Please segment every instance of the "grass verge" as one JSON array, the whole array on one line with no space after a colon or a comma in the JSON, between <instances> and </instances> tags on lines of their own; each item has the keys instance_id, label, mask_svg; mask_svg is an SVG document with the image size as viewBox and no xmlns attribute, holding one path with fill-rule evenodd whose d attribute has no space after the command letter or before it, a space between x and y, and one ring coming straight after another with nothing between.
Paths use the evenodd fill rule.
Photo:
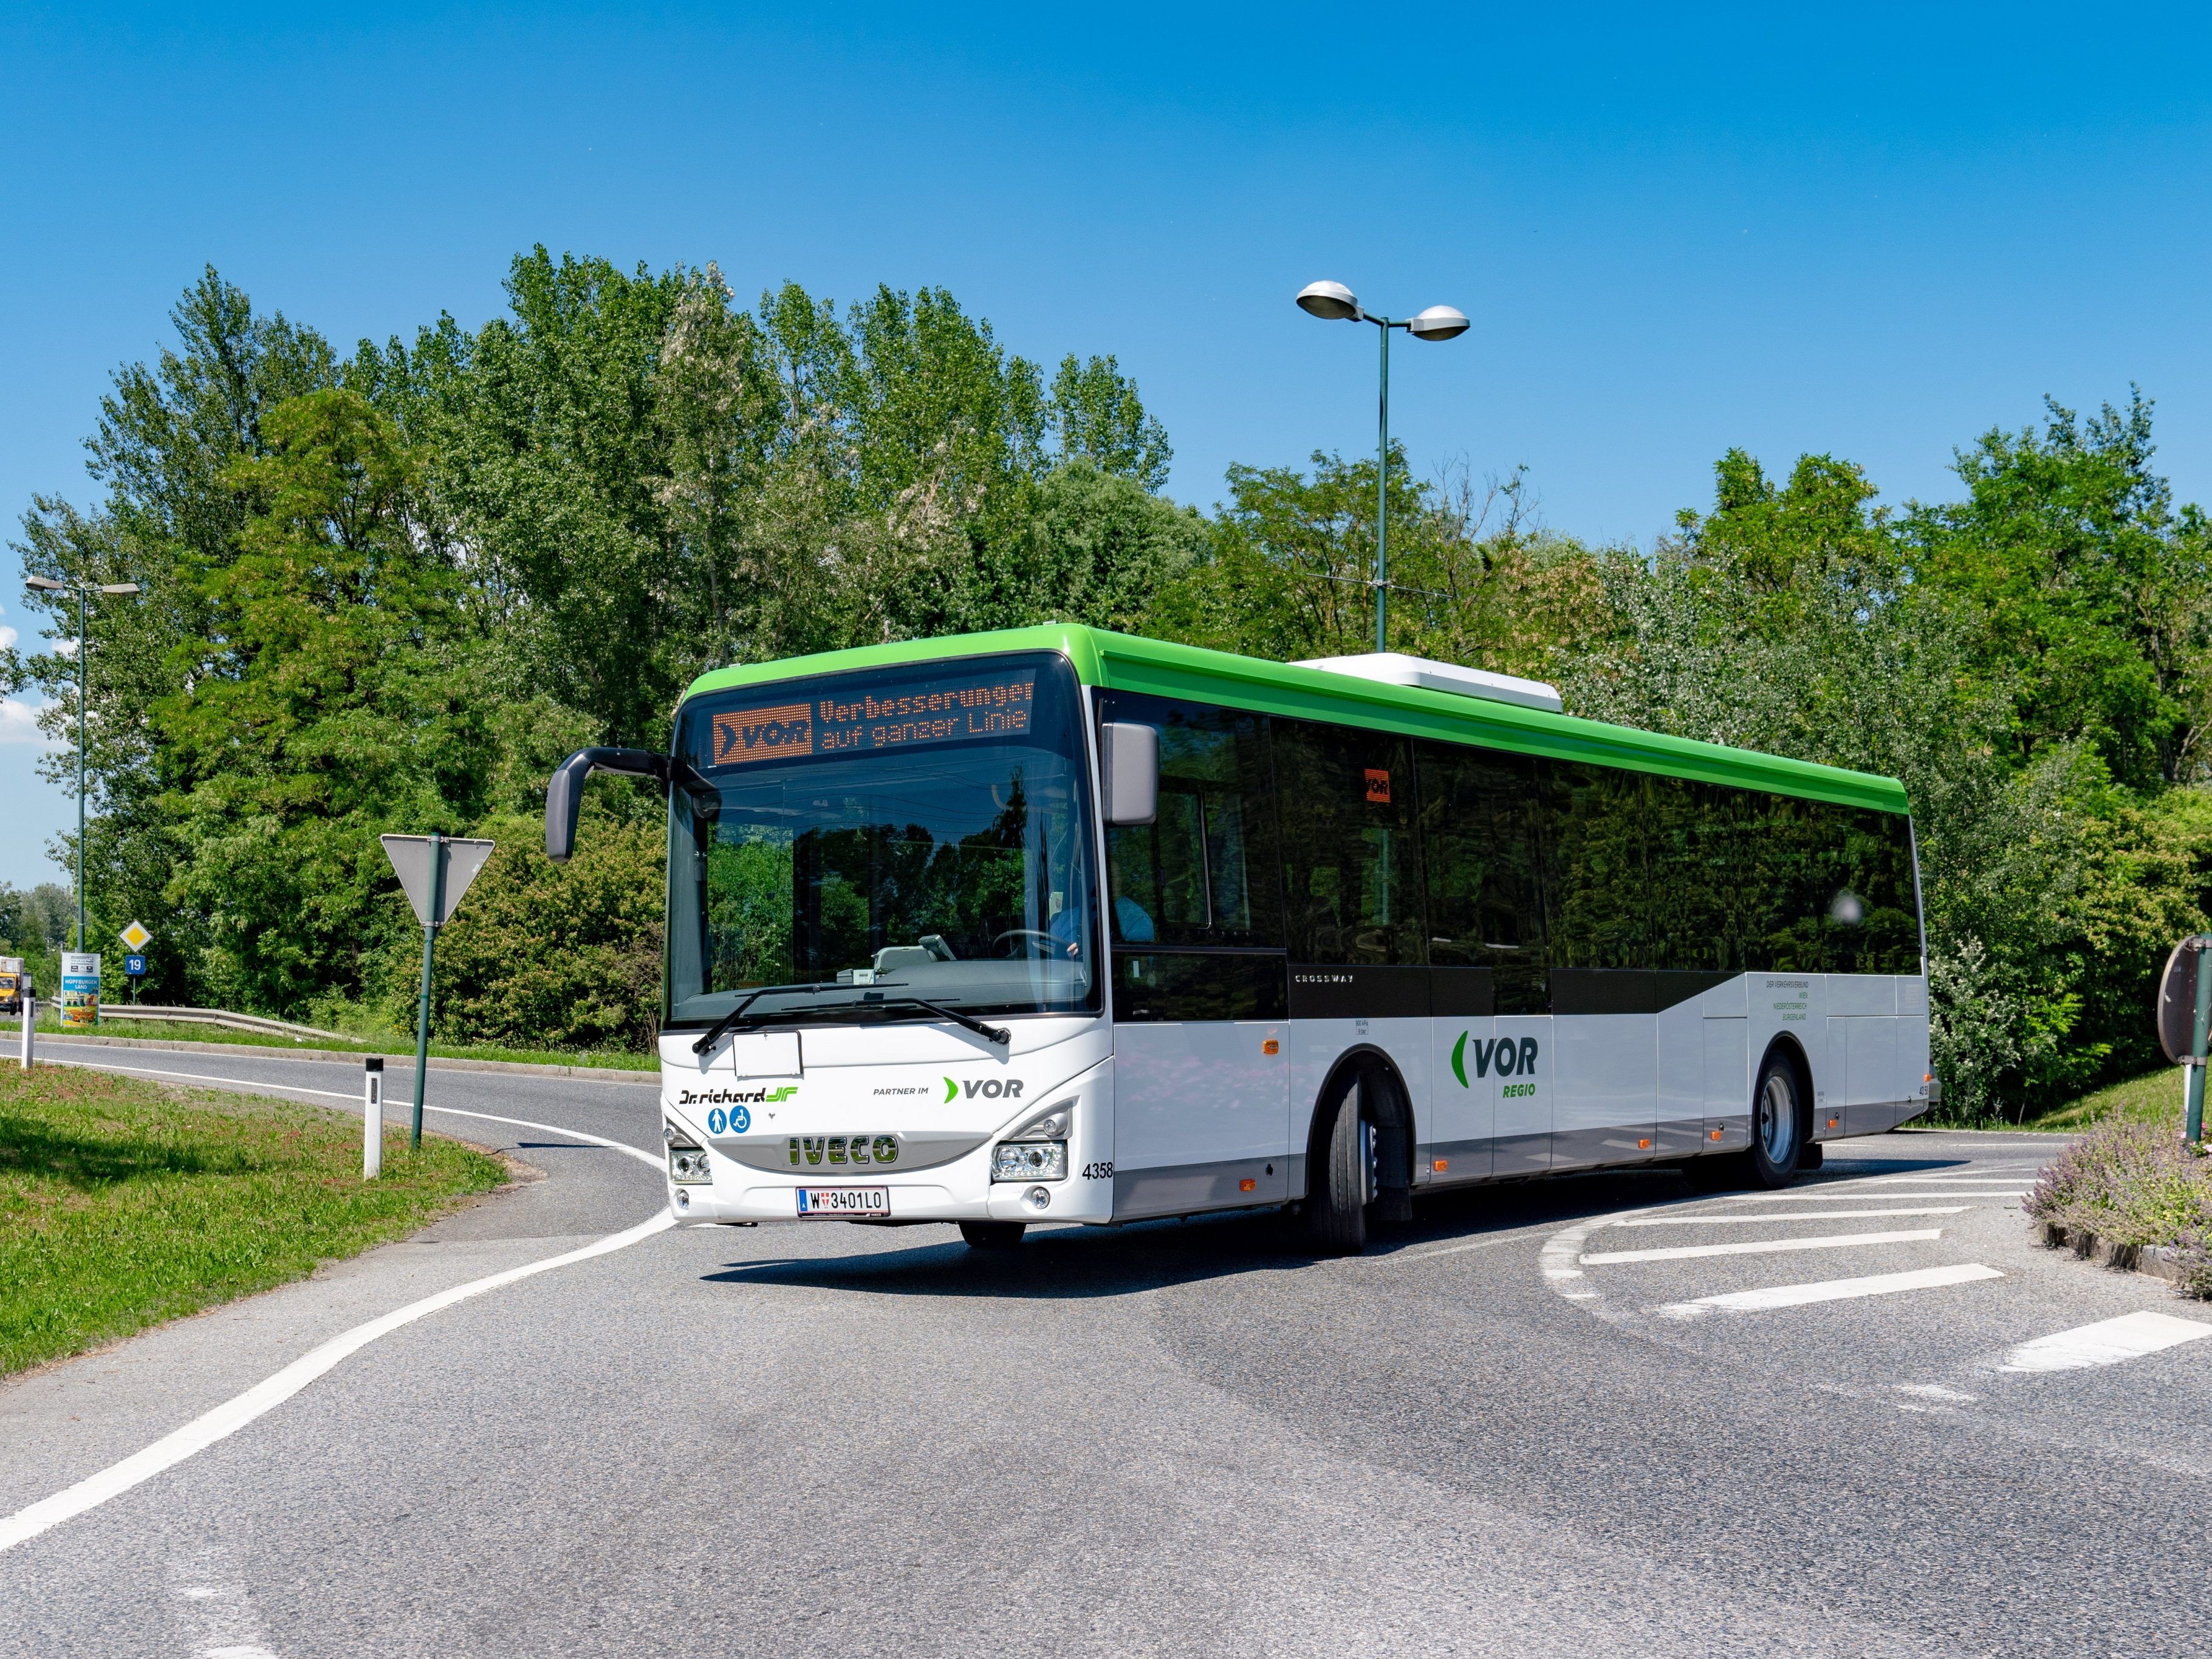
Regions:
<instances>
[{"instance_id":1,"label":"grass verge","mask_svg":"<svg viewBox=\"0 0 2212 1659\"><path fill-rule=\"evenodd\" d=\"M383 1176L373 1184L361 1180L362 1133L358 1120L290 1102L171 1088L75 1067L40 1067L27 1073L0 1067L0 1376L118 1339L151 1325L308 1275L318 1265L406 1235L505 1178L498 1160L455 1142L426 1138L419 1153L409 1153L404 1129L386 1133Z\"/></svg>"},{"instance_id":2,"label":"grass verge","mask_svg":"<svg viewBox=\"0 0 2212 1659\"><path fill-rule=\"evenodd\" d=\"M411 1061L415 1048L412 1041L312 1038L295 1041L280 1033L259 1033L198 1023L125 1018L103 1021L95 1035L162 1042L187 1042L282 1048L287 1047L362 1054L380 1054ZM520 1049L432 1042L429 1052L434 1058L466 1059L635 1072L658 1072L658 1055L623 1052L584 1052ZM10 1056L20 1030L20 1022L0 1019L0 1060ZM87 1035L41 1018L36 1028L40 1034Z\"/></svg>"},{"instance_id":3,"label":"grass verge","mask_svg":"<svg viewBox=\"0 0 2212 1659\"><path fill-rule=\"evenodd\" d=\"M2181 1083L2178 1068L2166 1067L2084 1096L2015 1126L2039 1131L2075 1132L2105 1121L2171 1123L2179 1133Z\"/></svg>"},{"instance_id":4,"label":"grass verge","mask_svg":"<svg viewBox=\"0 0 2212 1659\"><path fill-rule=\"evenodd\" d=\"M2046 1169L2022 1207L2032 1218L2117 1245L2172 1247L2179 1252L2179 1283L2185 1293L2201 1298L2212 1297L2212 1158L2183 1142L2177 1085L2166 1074L2163 1111L2130 1097L2114 1104L2084 1130Z\"/></svg>"}]
</instances>

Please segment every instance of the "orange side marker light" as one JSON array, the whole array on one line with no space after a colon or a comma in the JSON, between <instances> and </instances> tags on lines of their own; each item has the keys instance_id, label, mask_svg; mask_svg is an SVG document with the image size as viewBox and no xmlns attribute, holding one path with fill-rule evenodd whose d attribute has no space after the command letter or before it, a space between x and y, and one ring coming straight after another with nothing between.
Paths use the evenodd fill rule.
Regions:
<instances>
[{"instance_id":1,"label":"orange side marker light","mask_svg":"<svg viewBox=\"0 0 2212 1659\"><path fill-rule=\"evenodd\" d=\"M1717 1142L1722 1138L1723 1131L1717 1127L1709 1132L1709 1139Z\"/></svg>"},{"instance_id":2,"label":"orange side marker light","mask_svg":"<svg viewBox=\"0 0 2212 1659\"><path fill-rule=\"evenodd\" d=\"M1838 1127L1839 1121L1838 1117L1831 1116L1827 1121L1827 1127L1832 1129Z\"/></svg>"},{"instance_id":3,"label":"orange side marker light","mask_svg":"<svg viewBox=\"0 0 2212 1659\"><path fill-rule=\"evenodd\" d=\"M1652 1144L1650 1138L1644 1137L1638 1139L1638 1145L1639 1149L1650 1149Z\"/></svg>"},{"instance_id":4,"label":"orange side marker light","mask_svg":"<svg viewBox=\"0 0 2212 1659\"><path fill-rule=\"evenodd\" d=\"M1262 1050L1265 1056L1274 1056L1279 1053L1279 1042L1274 1039L1263 1040Z\"/></svg>"},{"instance_id":5,"label":"orange side marker light","mask_svg":"<svg viewBox=\"0 0 2212 1659\"><path fill-rule=\"evenodd\" d=\"M1433 1161L1433 1171L1438 1173L1445 1172L1448 1169L1448 1160L1442 1158L1437 1158Z\"/></svg>"},{"instance_id":6,"label":"orange side marker light","mask_svg":"<svg viewBox=\"0 0 2212 1659\"><path fill-rule=\"evenodd\" d=\"M1239 1192L1247 1193L1255 1191L1256 1187L1256 1180L1250 1178L1245 1178L1239 1181Z\"/></svg>"}]
</instances>

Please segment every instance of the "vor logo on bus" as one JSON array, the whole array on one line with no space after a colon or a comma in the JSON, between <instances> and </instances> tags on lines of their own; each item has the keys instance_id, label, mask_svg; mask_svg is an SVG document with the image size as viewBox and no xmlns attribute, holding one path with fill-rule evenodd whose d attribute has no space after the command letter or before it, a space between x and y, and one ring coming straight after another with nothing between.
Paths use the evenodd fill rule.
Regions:
<instances>
[{"instance_id":1,"label":"vor logo on bus","mask_svg":"<svg viewBox=\"0 0 2212 1659\"><path fill-rule=\"evenodd\" d=\"M1477 1077L1486 1076L1493 1067L1498 1076L1532 1075L1539 1054L1538 1039L1524 1036L1516 1040L1511 1037L1472 1040L1472 1055ZM1470 1054L1471 1032L1462 1032L1449 1057L1453 1073L1462 1087L1471 1087L1466 1066Z\"/></svg>"},{"instance_id":2,"label":"vor logo on bus","mask_svg":"<svg viewBox=\"0 0 2212 1659\"><path fill-rule=\"evenodd\" d=\"M969 1080L964 1085L965 1095L971 1099L980 1097L988 1099L1019 1100L1024 1085L1023 1080L987 1078ZM949 1104L960 1096L963 1086L949 1076L943 1079L946 1091L945 1100Z\"/></svg>"}]
</instances>

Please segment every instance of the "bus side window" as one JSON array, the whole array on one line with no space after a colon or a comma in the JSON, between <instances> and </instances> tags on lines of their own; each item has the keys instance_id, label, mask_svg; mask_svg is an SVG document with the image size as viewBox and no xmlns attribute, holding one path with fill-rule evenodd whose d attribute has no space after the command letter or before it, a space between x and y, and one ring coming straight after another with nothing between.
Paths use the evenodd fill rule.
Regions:
<instances>
[{"instance_id":1,"label":"bus side window","mask_svg":"<svg viewBox=\"0 0 2212 1659\"><path fill-rule=\"evenodd\" d=\"M1257 715L1133 694L1112 693L1099 697L1101 718L1152 725L1161 732L1159 815L1152 824L1110 828L1107 832L1109 909L1117 943L1279 947L1281 937L1267 794L1270 777L1262 721Z\"/></svg>"},{"instance_id":2,"label":"bus side window","mask_svg":"<svg viewBox=\"0 0 2212 1659\"><path fill-rule=\"evenodd\" d=\"M1538 764L1524 757L1454 744L1423 744L1418 747L1422 837L1429 905L1430 958L1437 965L1487 967L1493 970L1497 1012L1548 1012L1546 932L1540 878Z\"/></svg>"},{"instance_id":3,"label":"bus side window","mask_svg":"<svg viewBox=\"0 0 2212 1659\"><path fill-rule=\"evenodd\" d=\"M1315 963L1423 963L1426 959L1411 744L1393 735L1278 719L1273 732L1282 828L1287 934L1293 959Z\"/></svg>"},{"instance_id":4,"label":"bus side window","mask_svg":"<svg viewBox=\"0 0 2212 1659\"><path fill-rule=\"evenodd\" d=\"M1546 890L1553 967L1584 969L1641 969L1650 967L1650 879L1647 858L1650 804L1644 775L1575 763L1548 762Z\"/></svg>"}]
</instances>

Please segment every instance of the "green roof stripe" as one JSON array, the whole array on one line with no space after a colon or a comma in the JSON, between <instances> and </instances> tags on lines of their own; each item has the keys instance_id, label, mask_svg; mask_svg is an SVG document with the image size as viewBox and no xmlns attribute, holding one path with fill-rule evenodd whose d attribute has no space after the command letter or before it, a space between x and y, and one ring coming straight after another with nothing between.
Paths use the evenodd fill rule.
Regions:
<instances>
[{"instance_id":1,"label":"green roof stripe","mask_svg":"<svg viewBox=\"0 0 2212 1659\"><path fill-rule=\"evenodd\" d=\"M1910 810L1902 784L1892 779L1445 692L1385 684L1343 675L1073 625L1054 624L849 649L714 671L695 680L688 696L851 671L1018 651L1054 651L1066 656L1084 684L1206 702L1294 718L1334 721L1439 740L1465 742L1558 759L1583 761L1898 813Z\"/></svg>"}]
</instances>

